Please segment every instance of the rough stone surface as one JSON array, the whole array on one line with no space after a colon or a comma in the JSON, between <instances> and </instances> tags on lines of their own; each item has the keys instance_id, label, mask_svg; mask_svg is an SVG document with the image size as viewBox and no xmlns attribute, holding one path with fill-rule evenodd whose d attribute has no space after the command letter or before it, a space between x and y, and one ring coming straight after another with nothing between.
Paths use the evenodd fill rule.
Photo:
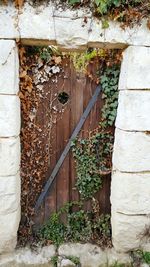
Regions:
<instances>
[{"instance_id":1,"label":"rough stone surface","mask_svg":"<svg viewBox=\"0 0 150 267\"><path fill-rule=\"evenodd\" d=\"M147 243L143 244L143 251L147 251L150 252L150 243L146 242Z\"/></svg>"},{"instance_id":2,"label":"rough stone surface","mask_svg":"<svg viewBox=\"0 0 150 267\"><path fill-rule=\"evenodd\" d=\"M64 5L63 7L55 5L55 2L54 5L54 12L53 14L55 19L55 17L64 18L68 18L72 19L83 18L86 16L87 18L91 18L92 17L92 13L90 9L86 7L87 8L83 7L84 8L80 7L79 9L72 9L64 8Z\"/></svg>"},{"instance_id":3,"label":"rough stone surface","mask_svg":"<svg viewBox=\"0 0 150 267\"><path fill-rule=\"evenodd\" d=\"M117 22L111 22L110 20L109 25L109 27L108 28L104 30L104 45L106 44L108 48L125 48L126 45L126 47L130 44L131 40L129 38L128 29L125 31L121 29L119 23ZM112 29L114 30L111 30Z\"/></svg>"},{"instance_id":4,"label":"rough stone surface","mask_svg":"<svg viewBox=\"0 0 150 267\"><path fill-rule=\"evenodd\" d=\"M19 89L19 68L18 51L16 46L15 41L11 40L0 40L0 52L1 50L0 57L0 94L17 94Z\"/></svg>"},{"instance_id":5,"label":"rough stone surface","mask_svg":"<svg viewBox=\"0 0 150 267\"><path fill-rule=\"evenodd\" d=\"M105 32L103 28L102 27L102 22L100 20L93 18L92 17L91 23L91 27L89 32L88 41L88 46L91 47L105 47L106 44L104 42L104 34Z\"/></svg>"},{"instance_id":6,"label":"rough stone surface","mask_svg":"<svg viewBox=\"0 0 150 267\"><path fill-rule=\"evenodd\" d=\"M17 210L20 204L20 195L21 191L20 184L20 177L19 172L16 176L0 177L0 204L1 202L0 209L0 215L5 215L11 213Z\"/></svg>"},{"instance_id":7,"label":"rough stone surface","mask_svg":"<svg viewBox=\"0 0 150 267\"><path fill-rule=\"evenodd\" d=\"M1 223L0 232L0 241L1 239L0 246L0 254L4 253L11 251L13 251L16 245L17 239L17 233L20 220L20 206L15 212L8 214L3 215L5 214L0 215L0 225Z\"/></svg>"},{"instance_id":8,"label":"rough stone surface","mask_svg":"<svg viewBox=\"0 0 150 267\"><path fill-rule=\"evenodd\" d=\"M126 28L126 30L121 29L119 23L115 22L109 22L109 28L104 30L101 23L99 23L97 19L93 19L92 27L87 25L88 27L82 28L82 22L86 16L90 22L91 14L90 9L83 9L76 11L70 9L64 10L55 6L56 3L43 6L43 4L37 7L30 4L26 3L23 9L19 11L15 9L13 5L5 6L0 6L0 39L6 38L11 39L19 38L21 37L26 44L30 39L30 44L38 44L41 39L40 44L47 44L51 45L57 42L59 46L62 46L66 48L78 48L90 46L102 47L111 48L123 48L129 45L142 46L150 46L150 39L149 30L146 24L146 20L143 20L142 24L136 26L132 28ZM63 31L69 37L68 42L63 36ZM77 18L78 20L76 24L73 23ZM62 34L59 39L58 33ZM30 22L32 16L32 25ZM88 31L84 30L88 28ZM55 34L55 29L56 31L56 37Z\"/></svg>"},{"instance_id":9,"label":"rough stone surface","mask_svg":"<svg viewBox=\"0 0 150 267\"><path fill-rule=\"evenodd\" d=\"M140 25L136 25L132 28L128 27L125 28L125 30L121 29L121 28L118 22L110 21L109 22L109 26L106 30L105 28L104 41L109 44L111 48L113 44L115 49L116 48L120 45L119 44L123 47L123 45L130 46L134 45L135 46L150 46L150 39L149 30L147 26L147 20L143 20L142 24Z\"/></svg>"},{"instance_id":10,"label":"rough stone surface","mask_svg":"<svg viewBox=\"0 0 150 267\"><path fill-rule=\"evenodd\" d=\"M52 244L51 246L40 248L39 248L36 250L32 251L31 249L27 248L20 249L11 254L7 254L0 256L0 266L5 267L35 267L53 267L52 263L50 262L52 257L55 255L55 248Z\"/></svg>"},{"instance_id":11,"label":"rough stone surface","mask_svg":"<svg viewBox=\"0 0 150 267\"><path fill-rule=\"evenodd\" d=\"M0 137L5 137L18 136L20 132L20 104L19 97L17 96L4 95L0 95Z\"/></svg>"},{"instance_id":12,"label":"rough stone surface","mask_svg":"<svg viewBox=\"0 0 150 267\"><path fill-rule=\"evenodd\" d=\"M2 176L15 175L18 171L20 167L20 139L19 137L17 138L0 138L0 176Z\"/></svg>"},{"instance_id":13,"label":"rough stone surface","mask_svg":"<svg viewBox=\"0 0 150 267\"><path fill-rule=\"evenodd\" d=\"M0 38L3 39L10 39L19 38L19 31L17 26L18 20L17 18L18 12L17 8L16 10L14 6L10 1L9 5L2 5L2 3L1 2L0 9Z\"/></svg>"},{"instance_id":14,"label":"rough stone surface","mask_svg":"<svg viewBox=\"0 0 150 267\"><path fill-rule=\"evenodd\" d=\"M22 9L18 12L11 3L8 7L4 6L1 6L0 15L0 38L3 39L4 38L13 39L21 37L24 41L28 43L28 40L30 39L36 40L38 45L39 40L43 40L43 43L51 45L55 43L56 39L59 46L63 46L66 45L66 49L67 47L73 48L85 46L94 46L112 48L123 48L129 45L142 46L150 46L150 38L149 31L146 20L145 20L139 25L123 30L117 22L109 22L109 28L104 30L101 23L99 23L97 19L93 18L93 26L89 28L87 33L81 28L82 22L81 24L80 18L83 22L84 17L91 18L91 13L89 9L81 9L76 11L69 9L64 10L64 9L56 7L55 4L42 4L39 6L32 6L31 3L26 3ZM79 19L76 33L76 29L75 31L73 20ZM68 35L70 39L69 41L62 39L63 33ZM62 30L61 38L58 38L58 33L61 33ZM66 26L66 22L69 26L67 32ZM61 18L61 22L56 19ZM30 22L32 16L32 25ZM55 28L56 30L56 37L55 34ZM68 33L70 28L70 34ZM82 30L83 32L83 38L82 35Z\"/></svg>"},{"instance_id":15,"label":"rough stone surface","mask_svg":"<svg viewBox=\"0 0 150 267\"><path fill-rule=\"evenodd\" d=\"M90 28L90 24L91 20L90 18L87 19L87 23L84 22L84 18L73 19L69 18L60 18L56 17L55 20L55 21L56 41L58 46L61 46L62 48L69 49L69 48L73 49L77 49L82 48L80 49L85 49L87 48L88 34Z\"/></svg>"},{"instance_id":16,"label":"rough stone surface","mask_svg":"<svg viewBox=\"0 0 150 267\"><path fill-rule=\"evenodd\" d=\"M76 243L78 244L65 244L59 247L59 248L58 252L60 256L75 256L80 258L80 262L82 267L98 267L102 266L107 263L107 256L105 252L103 251L97 246L90 244L82 244Z\"/></svg>"},{"instance_id":17,"label":"rough stone surface","mask_svg":"<svg viewBox=\"0 0 150 267\"><path fill-rule=\"evenodd\" d=\"M129 90L119 91L119 102L116 121L116 127L117 127L124 130L135 131L150 131L150 115L149 117L150 111L150 90L148 91L139 91L133 90L131 91ZM143 79L144 81L144 77L143 75Z\"/></svg>"},{"instance_id":18,"label":"rough stone surface","mask_svg":"<svg viewBox=\"0 0 150 267\"><path fill-rule=\"evenodd\" d=\"M117 169L124 172L135 172L150 171L150 134L149 132L145 133L141 132L129 132L118 129L116 129L115 134L114 150L113 155L113 169L115 170Z\"/></svg>"},{"instance_id":19,"label":"rough stone surface","mask_svg":"<svg viewBox=\"0 0 150 267\"><path fill-rule=\"evenodd\" d=\"M30 264L37 266L38 264L42 264L49 263L49 266L51 266L50 263L51 257L53 257L55 255L56 251L55 247L52 245L49 246L41 248L39 248L35 251L31 251L30 249L24 249L18 250L15 256L15 259L17 263L21 264L32 265Z\"/></svg>"},{"instance_id":20,"label":"rough stone surface","mask_svg":"<svg viewBox=\"0 0 150 267\"><path fill-rule=\"evenodd\" d=\"M143 234L146 228L146 227L150 225L150 215L128 215L121 213L116 212L116 210L112 210L111 216L112 226L113 224L112 232L112 236L114 248L119 252L124 252L131 251L138 248L142 248L146 242Z\"/></svg>"},{"instance_id":21,"label":"rough stone surface","mask_svg":"<svg viewBox=\"0 0 150 267\"><path fill-rule=\"evenodd\" d=\"M129 46L124 52L123 57L123 61L121 67L120 77L119 82L119 88L120 90L125 89L150 89L150 77L149 73L150 59L150 47L141 47Z\"/></svg>"},{"instance_id":22,"label":"rough stone surface","mask_svg":"<svg viewBox=\"0 0 150 267\"><path fill-rule=\"evenodd\" d=\"M53 10L53 6L49 5L43 5L45 4L35 7L31 6L30 4L26 3L20 13L19 18L19 23L20 35L22 39L31 39L44 40L48 41L52 44L55 44L55 34L54 27ZM32 24L31 21L31 17L32 19Z\"/></svg>"},{"instance_id":23,"label":"rough stone surface","mask_svg":"<svg viewBox=\"0 0 150 267\"><path fill-rule=\"evenodd\" d=\"M8 254L0 255L0 266L7 267L26 267L30 266L35 267L33 266L40 267L53 267L52 263L50 261L52 257L56 255L56 250L54 246L50 245L51 246L35 249L37 250L32 251L31 249L27 248L20 249ZM102 252L104 256L105 254L106 260L103 261L105 262L100 261L98 265L94 265L95 261L92 262L92 259L86 266L87 267L96 267L94 266L102 267L110 265L115 263L116 262L122 263L127 264L125 263L130 263L131 259L130 260L130 255L125 253L118 253L112 248L113 249L97 250L96 249L96 254L100 254L99 256L102 257ZM70 265L67 264L71 264L71 266L76 266L70 260L66 259L64 255L60 256L58 256L58 267L60 267L59 263L60 264L64 264L61 266L69 267ZM83 244L72 244L73 247L74 245L74 251L76 245L82 249L82 251L78 251L77 255L83 253L85 258L87 254L89 259L90 255L88 249L90 249L91 254L91 250L90 246L95 246L87 244L86 248L83 251ZM65 244L65 253L67 248ZM81 267L85 266L81 264ZM92 256L90 257L93 257L93 253ZM70 256L72 255L67 255ZM98 259L98 255L97 256Z\"/></svg>"},{"instance_id":24,"label":"rough stone surface","mask_svg":"<svg viewBox=\"0 0 150 267\"><path fill-rule=\"evenodd\" d=\"M108 249L107 252L107 265L105 266L111 266L117 262L121 264L130 264L131 262L131 258L129 254L127 253L117 253L114 248L110 248L112 249Z\"/></svg>"},{"instance_id":25,"label":"rough stone surface","mask_svg":"<svg viewBox=\"0 0 150 267\"><path fill-rule=\"evenodd\" d=\"M76 266L71 260L67 259L62 259L58 264L58 266L56 267L76 267Z\"/></svg>"},{"instance_id":26,"label":"rough stone surface","mask_svg":"<svg viewBox=\"0 0 150 267\"><path fill-rule=\"evenodd\" d=\"M114 209L118 212L119 212L131 215L142 214L150 214L150 173L123 173L118 171L114 171L112 175L111 192L111 202L113 209Z\"/></svg>"}]
</instances>

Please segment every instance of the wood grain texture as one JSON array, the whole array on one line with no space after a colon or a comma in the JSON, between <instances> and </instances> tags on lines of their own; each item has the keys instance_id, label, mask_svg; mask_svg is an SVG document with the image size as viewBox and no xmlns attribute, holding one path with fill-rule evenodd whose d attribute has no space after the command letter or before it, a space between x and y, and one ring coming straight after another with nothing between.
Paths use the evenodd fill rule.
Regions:
<instances>
[{"instance_id":1,"label":"wood grain texture","mask_svg":"<svg viewBox=\"0 0 150 267\"><path fill-rule=\"evenodd\" d=\"M48 179L68 141L71 135L82 115L96 88L97 84L89 78L84 73L77 73L69 58L64 58L62 64L63 72L60 72L56 77L57 82L53 82L52 78L44 84L44 89L47 94L48 100L43 101L43 108L41 108L41 114L38 115L43 124L44 129L44 124L48 125L47 120L53 120L53 122L50 134L45 136L45 144L49 145L50 149L50 154L47 169L45 173L45 181ZM44 204L38 213L38 218L42 215L42 219L37 219L38 222L42 222L48 219L51 213L60 209L66 202L79 200L79 195L75 187L76 181L75 163L73 157L72 152L70 151L63 163L52 186L46 196ZM102 103L101 94L85 122L79 136L84 138L88 137L90 132L94 130L99 125ZM103 180L103 188L95 195L100 204L100 209L101 213L110 213L110 175L108 175ZM63 104L58 101L58 94L64 91L68 94L69 98L67 103ZM45 108L49 108L49 103L53 98L53 104L48 118L43 116ZM91 72L96 72L99 67L96 62L88 66ZM84 205L84 210L91 210L91 204L87 201Z\"/></svg>"}]
</instances>

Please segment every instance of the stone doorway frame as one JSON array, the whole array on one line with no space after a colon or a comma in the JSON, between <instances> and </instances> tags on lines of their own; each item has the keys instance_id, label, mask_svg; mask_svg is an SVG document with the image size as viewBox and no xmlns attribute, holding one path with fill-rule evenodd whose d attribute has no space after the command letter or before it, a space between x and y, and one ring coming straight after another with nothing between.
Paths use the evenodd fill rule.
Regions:
<instances>
[{"instance_id":1,"label":"stone doorway frame","mask_svg":"<svg viewBox=\"0 0 150 267\"><path fill-rule=\"evenodd\" d=\"M0 236L1 240L0 249L0 254L4 252L8 252L14 249L16 244L18 226L20 219L20 178L19 174L20 162L20 142L19 138L20 130L20 106L18 94L19 88L19 65L18 52L16 41L20 40L23 44L34 45L56 45L63 50L84 50L89 47L108 48L112 49L117 48L121 48L125 49L123 57L119 82L119 103L116 122L115 140L113 158L112 182L111 186L112 224L112 233L113 245L118 252L126 252L141 247L150 246L144 236L145 229L150 226L150 125L150 77L149 73L150 69L150 34L145 21L142 24L131 29L122 30L117 22L110 22L109 28L104 30L102 27L102 23L93 17L89 10L80 10L76 11L70 10L65 11L56 9L51 3L49 6L40 6L35 8L26 3L23 9L18 11L13 5L4 6L0 6L0 167ZM85 13L87 18L86 22L84 21ZM32 25L30 22L32 16Z\"/></svg>"}]
</instances>

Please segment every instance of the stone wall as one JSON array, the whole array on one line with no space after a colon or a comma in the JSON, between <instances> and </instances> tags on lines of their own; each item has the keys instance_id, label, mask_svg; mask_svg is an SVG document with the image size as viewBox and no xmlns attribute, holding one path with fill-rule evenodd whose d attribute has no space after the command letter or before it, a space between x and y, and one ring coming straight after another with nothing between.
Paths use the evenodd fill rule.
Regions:
<instances>
[{"instance_id":1,"label":"stone wall","mask_svg":"<svg viewBox=\"0 0 150 267\"><path fill-rule=\"evenodd\" d=\"M89 10L77 10L79 11L57 9L54 5L34 7L26 3L23 9L18 11L13 5L4 6L0 6L0 204L0 253L13 250L16 244L17 233L20 217L20 186L19 167L20 161L20 143L19 139L20 125L20 107L19 98L17 94L19 89L19 68L17 47L13 39L20 40L23 44L50 45L54 44L65 50L85 49L89 47L122 48L129 47L125 50L122 64L119 85L119 104L116 125L111 192L113 244L116 250L122 252L146 245L148 246L146 238L142 234L150 224L150 124L150 34L145 21L142 24L131 29L122 30L117 22L110 22L110 28L103 30L101 21L94 18ZM86 14L87 22L83 22Z\"/></svg>"},{"instance_id":2,"label":"stone wall","mask_svg":"<svg viewBox=\"0 0 150 267\"><path fill-rule=\"evenodd\" d=\"M150 48L146 47L140 47L130 46L125 50L122 62L119 85L119 103L116 123L115 140L113 158L113 167L111 191L112 217L113 243L115 247L118 251L126 251L145 246L149 239L143 234L148 226L150 229L150 74ZM150 244L148 244L150 250Z\"/></svg>"},{"instance_id":3,"label":"stone wall","mask_svg":"<svg viewBox=\"0 0 150 267\"><path fill-rule=\"evenodd\" d=\"M0 38L7 39L17 39L26 44L40 45L58 45L61 49L70 50L74 49L83 50L89 47L116 48L125 48L130 45L141 46L150 46L150 37L149 30L147 26L147 21L144 19L141 25L136 25L132 28L127 27L126 30L122 30L118 22L109 22L110 27L106 29L103 29L101 21L92 17L92 13L89 9L85 9L71 10L56 7L58 1L47 1L50 3L37 6L31 5L31 1L25 3L24 7L18 11L14 6L10 4L7 7L0 5ZM32 17L32 23L30 22Z\"/></svg>"},{"instance_id":4,"label":"stone wall","mask_svg":"<svg viewBox=\"0 0 150 267\"><path fill-rule=\"evenodd\" d=\"M20 219L20 178L19 174L20 162L20 143L19 139L20 127L20 103L19 98L17 95L19 88L19 64L17 47L14 40L0 40L0 254L3 252L9 251L14 249L16 245L16 240L18 227Z\"/></svg>"}]
</instances>

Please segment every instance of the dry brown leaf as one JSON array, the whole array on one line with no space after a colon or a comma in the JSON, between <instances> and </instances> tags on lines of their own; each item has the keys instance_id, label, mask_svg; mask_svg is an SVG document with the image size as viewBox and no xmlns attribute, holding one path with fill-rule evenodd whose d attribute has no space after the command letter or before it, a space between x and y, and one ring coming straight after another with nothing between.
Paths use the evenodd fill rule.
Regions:
<instances>
[{"instance_id":1,"label":"dry brown leaf","mask_svg":"<svg viewBox=\"0 0 150 267\"><path fill-rule=\"evenodd\" d=\"M15 0L15 5L20 8L23 6L24 2L24 0Z\"/></svg>"},{"instance_id":2,"label":"dry brown leaf","mask_svg":"<svg viewBox=\"0 0 150 267\"><path fill-rule=\"evenodd\" d=\"M62 61L62 59L59 55L58 57L54 56L53 59L56 64L60 64Z\"/></svg>"},{"instance_id":3,"label":"dry brown leaf","mask_svg":"<svg viewBox=\"0 0 150 267\"><path fill-rule=\"evenodd\" d=\"M147 26L150 31L150 19L148 19L147 22Z\"/></svg>"},{"instance_id":4,"label":"dry brown leaf","mask_svg":"<svg viewBox=\"0 0 150 267\"><path fill-rule=\"evenodd\" d=\"M18 94L18 95L20 99L24 99L24 94L20 91Z\"/></svg>"},{"instance_id":5,"label":"dry brown leaf","mask_svg":"<svg viewBox=\"0 0 150 267\"><path fill-rule=\"evenodd\" d=\"M30 85L31 86L27 86L26 89L26 91L27 89L30 94L32 92L32 88L34 88Z\"/></svg>"},{"instance_id":6,"label":"dry brown leaf","mask_svg":"<svg viewBox=\"0 0 150 267\"><path fill-rule=\"evenodd\" d=\"M19 76L21 77L19 78L24 78L27 74L27 72L25 70L21 72Z\"/></svg>"}]
</instances>

